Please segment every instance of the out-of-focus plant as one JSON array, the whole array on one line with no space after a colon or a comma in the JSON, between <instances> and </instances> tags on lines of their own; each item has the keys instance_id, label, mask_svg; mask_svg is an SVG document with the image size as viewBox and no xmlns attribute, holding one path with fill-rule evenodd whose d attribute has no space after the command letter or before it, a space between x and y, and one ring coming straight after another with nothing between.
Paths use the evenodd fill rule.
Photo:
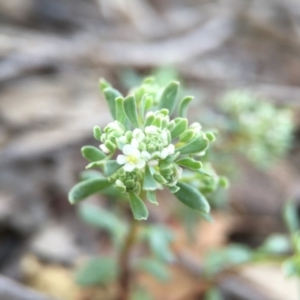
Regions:
<instances>
[{"instance_id":1,"label":"out-of-focus plant","mask_svg":"<svg viewBox=\"0 0 300 300\"><path fill-rule=\"evenodd\" d=\"M188 106L194 97L187 96L178 102L179 83L174 81L161 88L153 78L148 78L138 87L131 90L128 96L124 97L105 80L100 80L100 88L107 101L111 114L114 120L102 129L98 126L94 126L94 138L100 142L99 148L92 146L84 146L81 150L82 154L89 162L87 169L96 168L101 171L89 170L82 175L82 181L74 186L69 193L69 200L72 204L76 204L91 195L100 192L117 197L123 201L115 203L123 207L126 202L131 209L133 218L129 225L120 219L116 214L94 208L86 207L81 209L81 216L92 225L105 229L110 235L114 244L116 253L110 257L98 258L87 263L78 275L78 282L85 284L105 283L117 278L118 282L118 299L130 299L130 280L133 267L130 260L130 254L134 245L145 240L149 246L150 256L139 260L136 264L138 268L148 270L162 279L168 277L159 261L171 261L174 257L169 248L171 237L169 231L160 226L147 225L138 227L138 221L148 219L148 211L145 201L155 205L159 204L156 197L156 191L166 188L181 202L196 211L205 218L209 218L210 206L202 192L206 192L213 189L212 182L215 175L210 166L210 175L207 171L208 162L204 169L201 159L206 153L210 144L215 138L214 133L203 131L200 124L196 122L191 125L186 117ZM200 175L197 180L203 183L196 184L192 174ZM189 170L188 177L183 170ZM211 179L205 181L207 175Z\"/></svg>"},{"instance_id":2,"label":"out-of-focus plant","mask_svg":"<svg viewBox=\"0 0 300 300\"><path fill-rule=\"evenodd\" d=\"M208 281L211 287L208 291L207 296L207 300L214 299L209 297L215 297L218 293L216 289L219 279L223 277L227 272L238 271L238 269L248 264L262 264L272 262L282 266L282 269L285 275L289 277L300 277L300 227L299 218L296 205L293 201L288 201L284 208L284 220L289 233L275 233L268 236L260 246L254 249L246 245L240 244L230 244L222 249L210 251L204 259L204 264L203 279Z\"/></svg>"},{"instance_id":3,"label":"out-of-focus plant","mask_svg":"<svg viewBox=\"0 0 300 300\"><path fill-rule=\"evenodd\" d=\"M223 152L238 152L245 156L258 167L267 167L271 165L284 155L289 148L292 140L293 122L292 113L290 109L284 108L279 108L264 99L255 96L250 92L239 90L229 92L221 99L220 106L223 116L221 120L219 129L222 134L218 142Z\"/></svg>"}]
</instances>

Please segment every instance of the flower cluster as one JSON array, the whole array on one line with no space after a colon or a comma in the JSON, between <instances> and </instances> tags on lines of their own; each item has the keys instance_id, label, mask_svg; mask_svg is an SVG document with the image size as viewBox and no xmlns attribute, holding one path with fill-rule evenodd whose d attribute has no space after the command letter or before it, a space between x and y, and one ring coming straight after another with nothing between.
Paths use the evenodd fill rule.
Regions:
<instances>
[{"instance_id":1,"label":"flower cluster","mask_svg":"<svg viewBox=\"0 0 300 300\"><path fill-rule=\"evenodd\" d=\"M192 208L207 214L209 210L209 204L199 190L186 183L182 179L182 169L190 169L193 173L201 170L202 164L199 160L204 154L215 137L212 133L203 131L199 123L190 124L185 116L187 107L193 97L185 97L177 104L179 83L175 82L169 83L163 90L158 99L158 93L147 93L147 89L140 89L124 98L118 91L114 89L107 82L101 81L101 89L106 99L114 121L105 126L103 132L99 126L94 126L94 137L101 143L98 149L92 146L82 147L82 155L91 162L86 168L96 167L101 169L105 176L97 177L81 182L72 189L69 196L71 203L76 203L91 194L104 189L111 185L117 190L125 195L128 195L133 214L136 219L147 219L148 213L143 197L157 205L156 190L167 188L182 202ZM178 117L172 117L176 107L178 112Z\"/></svg>"},{"instance_id":2,"label":"flower cluster","mask_svg":"<svg viewBox=\"0 0 300 300\"><path fill-rule=\"evenodd\" d=\"M280 157L286 152L292 140L293 122L291 111L289 109L276 107L263 99L258 98L246 91L233 91L224 96L222 103L222 109L228 118L227 129L228 134L227 141L233 141L231 147L236 149L247 156L247 158L259 166L267 166Z\"/></svg>"}]
</instances>

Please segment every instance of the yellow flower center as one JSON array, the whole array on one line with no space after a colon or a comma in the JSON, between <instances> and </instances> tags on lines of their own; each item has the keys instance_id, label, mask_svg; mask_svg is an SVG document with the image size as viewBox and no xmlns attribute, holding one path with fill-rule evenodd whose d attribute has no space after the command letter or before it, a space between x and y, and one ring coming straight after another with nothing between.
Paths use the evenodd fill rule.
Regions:
<instances>
[{"instance_id":1,"label":"yellow flower center","mask_svg":"<svg viewBox=\"0 0 300 300\"><path fill-rule=\"evenodd\" d=\"M137 157L136 157L132 155L128 155L127 157L127 161L131 164L136 164L138 161Z\"/></svg>"}]
</instances>

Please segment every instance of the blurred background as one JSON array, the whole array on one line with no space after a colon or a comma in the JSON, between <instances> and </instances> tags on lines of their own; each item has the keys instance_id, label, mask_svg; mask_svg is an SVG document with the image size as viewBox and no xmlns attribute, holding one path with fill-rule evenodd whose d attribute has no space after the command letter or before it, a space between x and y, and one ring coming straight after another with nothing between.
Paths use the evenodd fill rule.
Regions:
<instances>
[{"instance_id":1,"label":"blurred background","mask_svg":"<svg viewBox=\"0 0 300 300\"><path fill-rule=\"evenodd\" d=\"M111 119L105 101L98 90L98 78L104 77L123 93L140 82L142 77L154 74L164 83L174 78L180 80L184 91L197 97L189 113L192 120L203 122L211 129L219 124L219 104L229 91L242 90L279 108L288 107L292 110L293 138L281 157L266 168L260 168L259 159L254 163L242 157L240 152L228 166L229 173L216 161L216 169L230 178L231 186L226 192L226 209L217 209L214 216L216 222L201 224L201 238L191 245L186 242L178 218L166 209L154 210L155 220L173 226L176 250L181 249L183 267L172 269L174 279L164 284L144 276L139 280L152 291L152 299L181 300L204 299L204 286L193 267L202 259L205 252L232 243L242 243L251 247L258 247L273 232L286 232L281 216L285 200L292 198L298 205L300 197L300 0L185 0L0 0L0 274L0 300L43 300L47 299L78 300L110 299L105 293L79 287L74 281L74 272L83 258L109 250L102 232L85 224L78 215L77 210L68 203L67 194L86 164L80 153L81 146L85 144L97 145L92 137L93 125L103 126ZM217 279L224 299L256 300L297 299L296 280L286 280L279 266L255 266L251 265L238 272ZM98 196L90 200L99 203L107 201L104 196ZM270 116L276 124L277 114Z\"/></svg>"}]
</instances>

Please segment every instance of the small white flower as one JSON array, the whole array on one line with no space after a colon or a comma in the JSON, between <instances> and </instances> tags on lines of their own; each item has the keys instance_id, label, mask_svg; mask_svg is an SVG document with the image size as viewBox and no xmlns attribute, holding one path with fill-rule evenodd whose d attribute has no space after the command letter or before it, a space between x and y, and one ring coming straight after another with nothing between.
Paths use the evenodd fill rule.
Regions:
<instances>
[{"instance_id":1,"label":"small white flower","mask_svg":"<svg viewBox=\"0 0 300 300\"><path fill-rule=\"evenodd\" d=\"M164 145L164 146L168 145L169 141L168 140L168 134L167 130L163 130L161 133L161 138Z\"/></svg>"},{"instance_id":2,"label":"small white flower","mask_svg":"<svg viewBox=\"0 0 300 300\"><path fill-rule=\"evenodd\" d=\"M121 133L124 133L124 129L123 125L119 122L118 121L114 121L110 123L109 123L104 130L104 131L109 130L113 130L117 131Z\"/></svg>"},{"instance_id":3,"label":"small white flower","mask_svg":"<svg viewBox=\"0 0 300 300\"><path fill-rule=\"evenodd\" d=\"M117 163L121 165L124 165L124 170L128 172L132 172L135 169L142 169L146 164L145 160L141 157L141 152L136 148L131 145L126 144L123 148L122 151L125 155L120 154L117 158Z\"/></svg>"},{"instance_id":4,"label":"small white flower","mask_svg":"<svg viewBox=\"0 0 300 300\"><path fill-rule=\"evenodd\" d=\"M163 148L163 149L160 153L160 155L161 159L164 159L170 155L173 155L175 152L175 146L173 144L169 144L167 147Z\"/></svg>"},{"instance_id":5,"label":"small white flower","mask_svg":"<svg viewBox=\"0 0 300 300\"><path fill-rule=\"evenodd\" d=\"M167 147L169 155L173 155L175 152L175 146L173 144L169 144Z\"/></svg>"},{"instance_id":6,"label":"small white flower","mask_svg":"<svg viewBox=\"0 0 300 300\"><path fill-rule=\"evenodd\" d=\"M148 134L157 134L158 132L158 127L152 125L150 126L145 127L145 133Z\"/></svg>"},{"instance_id":7,"label":"small white flower","mask_svg":"<svg viewBox=\"0 0 300 300\"><path fill-rule=\"evenodd\" d=\"M137 141L142 142L144 140L145 136L145 135L141 129L135 128L137 129L134 129L132 134L133 138L135 138Z\"/></svg>"},{"instance_id":8,"label":"small white flower","mask_svg":"<svg viewBox=\"0 0 300 300\"><path fill-rule=\"evenodd\" d=\"M200 123L196 122L192 123L189 127L191 129L196 133L199 133L200 132L202 127Z\"/></svg>"},{"instance_id":9,"label":"small white flower","mask_svg":"<svg viewBox=\"0 0 300 300\"><path fill-rule=\"evenodd\" d=\"M161 159L164 159L168 156L169 152L167 148L167 147L163 149L160 154Z\"/></svg>"},{"instance_id":10,"label":"small white flower","mask_svg":"<svg viewBox=\"0 0 300 300\"><path fill-rule=\"evenodd\" d=\"M149 167L154 167L158 165L158 160L151 159L153 160L149 160L147 164L148 164Z\"/></svg>"},{"instance_id":11,"label":"small white flower","mask_svg":"<svg viewBox=\"0 0 300 300\"><path fill-rule=\"evenodd\" d=\"M124 186L124 183L119 179L117 179L115 183L116 186Z\"/></svg>"},{"instance_id":12,"label":"small white flower","mask_svg":"<svg viewBox=\"0 0 300 300\"><path fill-rule=\"evenodd\" d=\"M105 144L102 144L98 147L105 153L110 153L110 151L106 146Z\"/></svg>"},{"instance_id":13,"label":"small white flower","mask_svg":"<svg viewBox=\"0 0 300 300\"><path fill-rule=\"evenodd\" d=\"M139 145L139 141L134 138L131 140L131 146L137 149L138 149Z\"/></svg>"}]
</instances>

